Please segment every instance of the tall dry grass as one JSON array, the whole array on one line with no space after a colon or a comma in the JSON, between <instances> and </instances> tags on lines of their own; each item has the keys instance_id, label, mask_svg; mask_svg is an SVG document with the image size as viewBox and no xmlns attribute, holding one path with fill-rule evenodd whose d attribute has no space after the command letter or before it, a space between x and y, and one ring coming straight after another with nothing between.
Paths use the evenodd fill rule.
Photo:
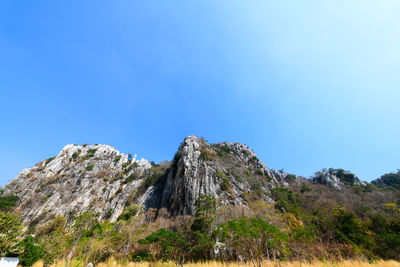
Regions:
<instances>
[{"instance_id":1,"label":"tall dry grass","mask_svg":"<svg viewBox=\"0 0 400 267\"><path fill-rule=\"evenodd\" d=\"M400 262L394 261L385 261L381 260L372 262L361 261L357 260L346 260L338 262L329 262L315 261L310 263L298 261L282 262L265 261L262 266L269 267L370 267L374 266L385 267L400 267ZM132 262L124 263L118 262L112 258L106 262L95 265L97 267L173 267L178 266L171 262L164 263L160 262L153 263L145 262L140 263ZM231 263L225 263L214 261L207 261L209 262L197 263L188 263L183 265L186 267L202 267L200 266L209 267L253 267L252 262L244 263L237 262ZM51 267L87 267L84 263L73 259L69 264L65 261L61 261L55 264L51 265ZM43 262L38 262L33 265L33 267L43 267Z\"/></svg>"}]
</instances>

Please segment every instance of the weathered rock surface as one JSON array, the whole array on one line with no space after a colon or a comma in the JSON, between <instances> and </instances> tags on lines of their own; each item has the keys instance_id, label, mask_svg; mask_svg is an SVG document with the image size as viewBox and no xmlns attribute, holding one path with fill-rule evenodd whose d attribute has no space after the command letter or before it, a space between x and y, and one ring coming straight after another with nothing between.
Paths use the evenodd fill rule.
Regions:
<instances>
[{"instance_id":1,"label":"weathered rock surface","mask_svg":"<svg viewBox=\"0 0 400 267\"><path fill-rule=\"evenodd\" d=\"M359 186L363 187L367 185L365 182L361 181L358 177L351 173L342 169L335 169L331 168L329 169L325 169L321 171L316 173L316 175L310 180L314 183L318 183L326 185L340 191L346 186Z\"/></svg>"},{"instance_id":2,"label":"weathered rock surface","mask_svg":"<svg viewBox=\"0 0 400 267\"><path fill-rule=\"evenodd\" d=\"M92 145L88 146L66 145L55 158L40 162L31 168L25 169L13 180L2 188L2 195L12 194L17 195L20 199L19 205L16 210L23 218L24 223L28 224L34 222L44 221L51 215L61 215L66 217L79 214L89 209L99 213L100 218L108 218L114 221L121 213L131 193L142 182L140 178L152 165L146 160L133 158L128 154L122 154L111 146L105 145ZM132 175L139 178L128 183L124 183L124 178Z\"/></svg>"},{"instance_id":3,"label":"weathered rock surface","mask_svg":"<svg viewBox=\"0 0 400 267\"><path fill-rule=\"evenodd\" d=\"M268 169L263 162L258 159L253 150L243 144L226 142L209 145L204 139L189 135L180 146L172 162L160 164L152 164L144 159L139 160L129 154L123 154L109 145L66 145L56 157L40 162L33 167L22 171L15 179L2 188L1 195L17 195L20 199L16 210L21 216L25 224L35 225L44 223L52 217L60 215L69 219L83 212L90 210L96 212L99 218L114 221L121 215L126 207L134 203L142 205L145 210L167 211L167 215L185 215L194 213L194 203L201 193L215 196L221 205L247 205L248 199L261 199L272 204L271 191L274 187L286 187L297 178L282 171ZM338 173L327 171L314 180L338 188L345 182ZM356 176L351 183L363 184Z\"/></svg>"},{"instance_id":4,"label":"weathered rock surface","mask_svg":"<svg viewBox=\"0 0 400 267\"><path fill-rule=\"evenodd\" d=\"M256 156L252 150L245 145L236 143L228 143L228 142L211 145L207 144L204 140L194 136L190 136L184 141L175 157L175 163L169 172L162 195L161 206L166 208L173 214L192 214L194 211L194 203L200 194L207 194L212 195L219 199L221 204L226 205L230 204L235 205L246 205L245 195L256 189L260 194L260 197L269 202L274 202L269 196L271 189L276 186L284 186L288 184L283 179L285 175L281 172L269 170Z\"/></svg>"}]
</instances>

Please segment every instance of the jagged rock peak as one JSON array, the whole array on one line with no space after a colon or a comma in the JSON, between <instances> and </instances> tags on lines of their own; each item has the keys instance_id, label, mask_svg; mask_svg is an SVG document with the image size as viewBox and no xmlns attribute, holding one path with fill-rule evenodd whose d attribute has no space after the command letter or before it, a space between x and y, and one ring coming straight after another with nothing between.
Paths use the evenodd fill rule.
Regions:
<instances>
[{"instance_id":1,"label":"jagged rock peak","mask_svg":"<svg viewBox=\"0 0 400 267\"><path fill-rule=\"evenodd\" d=\"M174 163L168 174L162 196L161 205L166 208L173 214L193 214L195 200L202 194L212 195L219 199L222 205L247 205L246 196L256 190L259 197L271 203L270 190L276 186L287 186L287 182L284 179L286 174L279 171L272 171L267 168L264 163L257 158L253 150L243 144L226 142L213 144L208 144L204 139L193 135L184 139L184 140L175 156Z\"/></svg>"},{"instance_id":2,"label":"jagged rock peak","mask_svg":"<svg viewBox=\"0 0 400 267\"><path fill-rule=\"evenodd\" d=\"M193 135L185 138L172 161L161 164L152 164L144 159L139 160L129 154L123 154L111 146L105 145L66 145L57 156L38 163L34 167L24 170L12 181L3 188L2 194L17 195L20 199L16 212L22 216L24 223L36 225L58 215L68 218L72 215L77 215L88 210L98 213L99 218L114 221L122 214L127 206L134 204L142 205L145 211L165 211L171 215L180 215L193 214L195 210L194 203L201 194L215 195L221 205L240 205L247 206L249 199L259 199L272 203L271 190L278 186L288 186L288 173L268 169L249 147L243 144L226 142L213 144L207 143L204 139Z\"/></svg>"}]
</instances>

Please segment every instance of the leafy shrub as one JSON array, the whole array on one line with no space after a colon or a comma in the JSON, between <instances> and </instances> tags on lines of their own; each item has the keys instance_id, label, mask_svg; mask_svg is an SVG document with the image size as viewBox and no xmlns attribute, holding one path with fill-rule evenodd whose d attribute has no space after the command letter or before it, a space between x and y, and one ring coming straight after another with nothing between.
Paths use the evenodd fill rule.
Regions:
<instances>
[{"instance_id":1,"label":"leafy shrub","mask_svg":"<svg viewBox=\"0 0 400 267\"><path fill-rule=\"evenodd\" d=\"M374 181L372 181L372 183L378 186L383 186L395 189L400 190L400 170L396 173L389 173L382 176L378 179Z\"/></svg>"},{"instance_id":2,"label":"leafy shrub","mask_svg":"<svg viewBox=\"0 0 400 267\"><path fill-rule=\"evenodd\" d=\"M312 191L312 188L307 186L304 184L303 184L300 190L301 193L308 192Z\"/></svg>"},{"instance_id":3,"label":"leafy shrub","mask_svg":"<svg viewBox=\"0 0 400 267\"><path fill-rule=\"evenodd\" d=\"M226 252L228 252L226 257L231 257L231 261L241 256L246 260L253 260L257 261L257 266L261 266L261 264L265 258L269 259L279 257L283 257L287 252L287 247L286 249L288 239L286 235L280 231L277 227L260 218L255 218L243 217L238 219L229 221L218 226L217 233L219 240L225 244L227 248Z\"/></svg>"},{"instance_id":4,"label":"leafy shrub","mask_svg":"<svg viewBox=\"0 0 400 267\"><path fill-rule=\"evenodd\" d=\"M6 255L14 252L15 254L16 249L15 245L17 244L18 240L17 238L22 234L21 229L22 231L22 225L19 219L19 217L9 212L0 211L0 257L6 256Z\"/></svg>"},{"instance_id":5,"label":"leafy shrub","mask_svg":"<svg viewBox=\"0 0 400 267\"><path fill-rule=\"evenodd\" d=\"M94 157L95 153L96 153L97 149L89 149L86 155L86 156L90 157Z\"/></svg>"},{"instance_id":6,"label":"leafy shrub","mask_svg":"<svg viewBox=\"0 0 400 267\"><path fill-rule=\"evenodd\" d=\"M230 187L230 183L228 178L227 177L222 171L218 170L216 171L216 175L220 180L220 184L221 188L223 191L227 191Z\"/></svg>"},{"instance_id":7,"label":"leafy shrub","mask_svg":"<svg viewBox=\"0 0 400 267\"><path fill-rule=\"evenodd\" d=\"M10 211L16 204L19 200L19 197L15 195L7 195L5 196L0 196L0 210L3 211Z\"/></svg>"},{"instance_id":8,"label":"leafy shrub","mask_svg":"<svg viewBox=\"0 0 400 267\"><path fill-rule=\"evenodd\" d=\"M51 161L55 159L55 157L50 157L52 158L48 158L45 162L45 165L49 164Z\"/></svg>"},{"instance_id":9,"label":"leafy shrub","mask_svg":"<svg viewBox=\"0 0 400 267\"><path fill-rule=\"evenodd\" d=\"M32 266L35 262L39 260L43 252L43 247L38 244L38 240L31 236L29 235L25 237L23 241L18 244L18 248L22 250L22 252L19 256L21 266Z\"/></svg>"},{"instance_id":10,"label":"leafy shrub","mask_svg":"<svg viewBox=\"0 0 400 267\"><path fill-rule=\"evenodd\" d=\"M286 188L277 187L272 190L272 197L276 202L276 208L283 212L289 212L293 214L298 218L301 212L300 213L302 204L298 196L290 190Z\"/></svg>"},{"instance_id":11,"label":"leafy shrub","mask_svg":"<svg viewBox=\"0 0 400 267\"><path fill-rule=\"evenodd\" d=\"M72 154L72 157L74 160L78 158L81 152L81 149L77 149L79 150L77 151Z\"/></svg>"},{"instance_id":12,"label":"leafy shrub","mask_svg":"<svg viewBox=\"0 0 400 267\"><path fill-rule=\"evenodd\" d=\"M124 209L122 213L118 218L118 220L123 220L127 221L132 217L136 215L139 211L140 210L140 206L135 204L132 204Z\"/></svg>"},{"instance_id":13,"label":"leafy shrub","mask_svg":"<svg viewBox=\"0 0 400 267\"><path fill-rule=\"evenodd\" d=\"M121 160L121 155L120 155L116 156L116 158L114 160L115 163L119 162L120 158Z\"/></svg>"},{"instance_id":14,"label":"leafy shrub","mask_svg":"<svg viewBox=\"0 0 400 267\"><path fill-rule=\"evenodd\" d=\"M86 170L91 171L93 170L94 166L95 165L90 164L86 166Z\"/></svg>"},{"instance_id":15,"label":"leafy shrub","mask_svg":"<svg viewBox=\"0 0 400 267\"><path fill-rule=\"evenodd\" d=\"M284 180L290 184L293 183L296 179L297 178L296 175L292 174L287 174L284 179L286 179Z\"/></svg>"}]
</instances>

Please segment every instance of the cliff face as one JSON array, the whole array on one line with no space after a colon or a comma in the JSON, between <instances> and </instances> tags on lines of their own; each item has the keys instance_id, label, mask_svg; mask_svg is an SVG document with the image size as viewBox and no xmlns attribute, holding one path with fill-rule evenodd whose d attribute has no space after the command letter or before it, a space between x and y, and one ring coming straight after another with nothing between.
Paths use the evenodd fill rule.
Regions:
<instances>
[{"instance_id":1,"label":"cliff face","mask_svg":"<svg viewBox=\"0 0 400 267\"><path fill-rule=\"evenodd\" d=\"M151 164L145 159L138 160L128 154L122 154L111 146L103 145L92 145L88 146L68 145L54 158L43 161L28 169L23 170L15 179L2 188L2 195L17 195L20 199L16 210L22 217L25 224L40 224L55 216L61 215L67 218L91 210L98 213L99 218L115 221L127 205L134 203L141 204L145 210L151 208L157 209L164 208L172 215L190 214L194 213L194 203L200 194L210 194L219 199L222 205L247 205L246 198L255 197L271 202L270 191L274 186L288 186L288 175L280 171L269 170L256 156L253 151L243 144L221 143L211 145L200 138L191 135L182 143L172 162L162 165Z\"/></svg>"},{"instance_id":2,"label":"cliff face","mask_svg":"<svg viewBox=\"0 0 400 267\"><path fill-rule=\"evenodd\" d=\"M288 184L284 179L287 175L281 172L269 170L256 156L252 150L245 145L236 143L235 144L226 142L213 145L209 145L204 140L191 135L183 143L180 147L175 157L173 166L169 171L168 176L162 194L161 206L166 208L173 214L193 214L194 210L194 203L200 194L207 194L212 195L219 199L222 205L247 205L245 198L247 194L255 193L260 198L272 203L274 201L269 197L271 189L276 186L287 186Z\"/></svg>"},{"instance_id":3,"label":"cliff face","mask_svg":"<svg viewBox=\"0 0 400 267\"><path fill-rule=\"evenodd\" d=\"M127 177L142 177L146 171L151 168L151 164L146 160L138 160L127 154L122 154L111 146L101 145L80 146L76 145L66 145L55 158L40 162L31 168L25 169L13 180L3 188L3 195L11 194L17 195L20 199L16 212L22 216L24 223L40 222L53 215L69 216L79 214L89 209L99 213L99 217L115 220L123 210L131 192L139 186L141 179L136 179L126 183Z\"/></svg>"}]
</instances>

